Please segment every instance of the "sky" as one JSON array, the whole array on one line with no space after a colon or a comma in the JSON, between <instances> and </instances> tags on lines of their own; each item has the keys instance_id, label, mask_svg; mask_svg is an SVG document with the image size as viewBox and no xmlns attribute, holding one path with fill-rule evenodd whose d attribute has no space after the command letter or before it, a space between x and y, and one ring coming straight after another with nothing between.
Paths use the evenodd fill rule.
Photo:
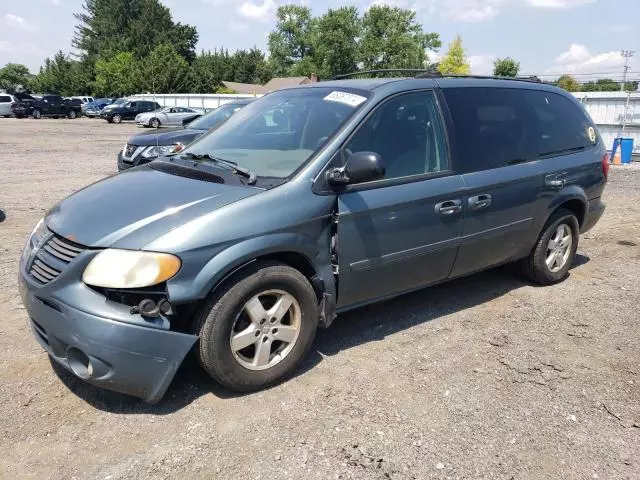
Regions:
<instances>
[{"instance_id":1,"label":"sky","mask_svg":"<svg viewBox=\"0 0 640 480\"><path fill-rule=\"evenodd\" d=\"M494 58L510 56L521 62L521 74L544 75L548 78L565 73L574 74L581 81L602 77L621 79L624 61L620 53L621 49L639 51L630 61L629 79L640 79L640 0L351 0L292 0L160 0L171 9L174 20L197 26L200 37L197 50L224 47L230 51L256 46L266 51L267 36L275 24L275 10L282 3L300 3L310 6L314 14L319 15L328 9L346 5L357 5L362 13L373 4L394 5L414 10L425 31L439 33L444 46L438 52L429 56L434 61L445 52L448 44L456 35L460 34L474 74L491 74ZM69 52L75 21L72 13L81 11L82 0L0 0L0 67L9 62L24 63L36 74L44 59L59 50Z\"/></svg>"}]
</instances>

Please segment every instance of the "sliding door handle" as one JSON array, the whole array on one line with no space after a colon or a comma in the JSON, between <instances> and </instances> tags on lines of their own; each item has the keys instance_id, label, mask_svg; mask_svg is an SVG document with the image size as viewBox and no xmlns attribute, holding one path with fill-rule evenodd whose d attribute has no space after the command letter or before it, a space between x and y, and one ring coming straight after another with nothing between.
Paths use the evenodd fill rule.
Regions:
<instances>
[{"instance_id":1,"label":"sliding door handle","mask_svg":"<svg viewBox=\"0 0 640 480\"><path fill-rule=\"evenodd\" d=\"M479 210L487 207L491 205L491 194L481 194L481 195L470 197L468 201L469 208L472 210Z\"/></svg>"},{"instance_id":2,"label":"sliding door handle","mask_svg":"<svg viewBox=\"0 0 640 480\"><path fill-rule=\"evenodd\" d=\"M462 202L457 199L453 200L449 200L441 202L435 205L435 210L436 214L444 216L454 215L459 213L462 209Z\"/></svg>"}]
</instances>

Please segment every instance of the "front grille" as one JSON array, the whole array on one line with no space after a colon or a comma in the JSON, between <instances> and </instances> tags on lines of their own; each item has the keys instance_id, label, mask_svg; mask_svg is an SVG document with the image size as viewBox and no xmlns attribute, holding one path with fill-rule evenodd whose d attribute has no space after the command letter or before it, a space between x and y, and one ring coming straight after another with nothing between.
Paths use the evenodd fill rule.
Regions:
<instances>
[{"instance_id":1,"label":"front grille","mask_svg":"<svg viewBox=\"0 0 640 480\"><path fill-rule=\"evenodd\" d=\"M86 249L83 247L55 234L51 234L45 242L39 249L32 260L29 271L31 276L37 281L43 285L52 281L57 278L71 261Z\"/></svg>"}]
</instances>

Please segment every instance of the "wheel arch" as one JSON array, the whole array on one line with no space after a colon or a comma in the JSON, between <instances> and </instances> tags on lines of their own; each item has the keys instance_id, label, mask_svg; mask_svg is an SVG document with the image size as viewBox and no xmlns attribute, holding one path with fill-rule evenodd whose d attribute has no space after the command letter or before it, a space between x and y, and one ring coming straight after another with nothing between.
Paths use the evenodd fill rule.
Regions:
<instances>
[{"instance_id":1,"label":"wheel arch","mask_svg":"<svg viewBox=\"0 0 640 480\"><path fill-rule=\"evenodd\" d=\"M181 281L176 285L168 284L170 298L174 301L201 301L217 290L232 276L258 261L275 261L289 266L299 271L308 279L315 291L321 310L320 325L327 326L335 316L335 285L329 258L316 254L317 244L302 235L290 234L276 234L271 236L251 239L232 245L213 256L190 282Z\"/></svg>"},{"instance_id":2,"label":"wheel arch","mask_svg":"<svg viewBox=\"0 0 640 480\"><path fill-rule=\"evenodd\" d=\"M546 224L551 216L560 208L564 208L574 213L578 221L580 227L582 227L587 210L588 200L583 190L577 187L569 187L554 198L549 206L545 220L541 227L542 229Z\"/></svg>"}]
</instances>

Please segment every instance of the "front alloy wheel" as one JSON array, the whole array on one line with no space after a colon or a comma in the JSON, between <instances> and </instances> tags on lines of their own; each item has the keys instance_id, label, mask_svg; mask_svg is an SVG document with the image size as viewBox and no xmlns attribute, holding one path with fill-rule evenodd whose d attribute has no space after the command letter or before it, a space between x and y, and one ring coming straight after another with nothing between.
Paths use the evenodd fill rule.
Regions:
<instances>
[{"instance_id":1,"label":"front alloy wheel","mask_svg":"<svg viewBox=\"0 0 640 480\"><path fill-rule=\"evenodd\" d=\"M294 268L275 262L255 262L234 275L211 295L196 325L200 338L197 351L201 365L212 377L231 390L242 392L249 392L272 385L291 375L298 367L312 346L318 323L318 300L312 286L304 275Z\"/></svg>"},{"instance_id":2,"label":"front alloy wheel","mask_svg":"<svg viewBox=\"0 0 640 480\"><path fill-rule=\"evenodd\" d=\"M230 335L230 345L235 359L244 367L251 370L262 370L272 367L284 359L292 350L299 336L301 324L301 314L299 305L293 296L286 292L279 290L267 290L256 295L246 302L235 322Z\"/></svg>"},{"instance_id":3,"label":"front alloy wheel","mask_svg":"<svg viewBox=\"0 0 640 480\"><path fill-rule=\"evenodd\" d=\"M122 116L119 114L114 114L112 118L112 122L116 124L120 124L122 121Z\"/></svg>"}]
</instances>

